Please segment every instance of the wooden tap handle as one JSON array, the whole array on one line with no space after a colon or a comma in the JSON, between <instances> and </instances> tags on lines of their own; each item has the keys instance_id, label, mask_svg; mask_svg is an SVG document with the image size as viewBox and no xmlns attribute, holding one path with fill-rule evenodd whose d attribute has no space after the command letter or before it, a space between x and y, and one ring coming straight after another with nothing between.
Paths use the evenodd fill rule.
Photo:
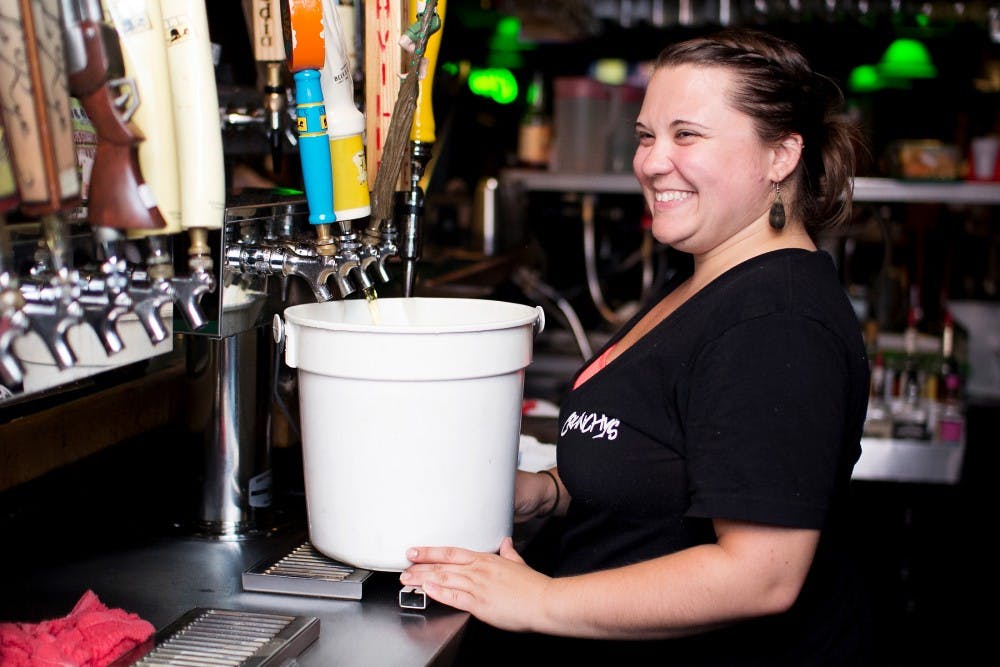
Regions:
<instances>
[{"instance_id":1,"label":"wooden tap handle","mask_svg":"<svg viewBox=\"0 0 1000 667\"><path fill-rule=\"evenodd\" d=\"M0 105L8 134L23 211L30 215L47 215L74 208L79 201L80 181L77 172L66 68L58 0L19 0L0 4Z\"/></svg>"}]
</instances>

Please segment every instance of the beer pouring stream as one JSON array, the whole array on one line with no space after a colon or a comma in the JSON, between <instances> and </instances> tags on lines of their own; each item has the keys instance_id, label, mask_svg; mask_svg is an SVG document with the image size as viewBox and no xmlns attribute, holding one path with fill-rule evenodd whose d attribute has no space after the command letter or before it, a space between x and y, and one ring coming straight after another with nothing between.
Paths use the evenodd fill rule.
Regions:
<instances>
[{"instance_id":1,"label":"beer pouring stream","mask_svg":"<svg viewBox=\"0 0 1000 667\"><path fill-rule=\"evenodd\" d=\"M83 321L83 309L77 298L80 290L78 274L71 265L64 214L76 207L80 199L80 183L77 172L59 0L17 0L0 4L0 105L11 152L23 214L40 217L46 253L41 253L35 270L37 282L25 297L25 311L32 331L40 336L61 371L76 364L76 357L67 340L68 329Z\"/></svg>"}]
</instances>

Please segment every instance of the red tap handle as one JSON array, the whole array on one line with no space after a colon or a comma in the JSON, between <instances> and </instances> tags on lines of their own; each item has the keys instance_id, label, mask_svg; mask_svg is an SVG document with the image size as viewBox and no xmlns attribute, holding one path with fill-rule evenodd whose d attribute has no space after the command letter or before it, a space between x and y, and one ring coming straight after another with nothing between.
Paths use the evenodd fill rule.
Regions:
<instances>
[{"instance_id":1,"label":"red tap handle","mask_svg":"<svg viewBox=\"0 0 1000 667\"><path fill-rule=\"evenodd\" d=\"M86 66L69 76L70 91L79 99L97 133L97 145L88 193L88 217L92 225L125 230L146 230L163 228L167 225L156 204L154 195L143 179L139 165L138 144L145 139L140 130L130 120L138 101L133 82L124 78L124 65L114 28L107 23L85 20L78 22L86 56Z\"/></svg>"}]
</instances>

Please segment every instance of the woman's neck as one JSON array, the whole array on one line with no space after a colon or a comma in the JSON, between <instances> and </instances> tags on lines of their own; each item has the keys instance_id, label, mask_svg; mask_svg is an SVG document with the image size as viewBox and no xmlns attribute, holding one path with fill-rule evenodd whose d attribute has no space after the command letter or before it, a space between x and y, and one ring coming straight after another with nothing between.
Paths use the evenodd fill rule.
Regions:
<instances>
[{"instance_id":1,"label":"woman's neck","mask_svg":"<svg viewBox=\"0 0 1000 667\"><path fill-rule=\"evenodd\" d=\"M705 253L693 256L693 271L686 283L688 293L693 294L729 270L750 259L766 253L784 249L799 249L815 251L817 246L801 225L790 226L782 230L774 230L769 227L764 231L759 231L750 236L738 239Z\"/></svg>"}]
</instances>

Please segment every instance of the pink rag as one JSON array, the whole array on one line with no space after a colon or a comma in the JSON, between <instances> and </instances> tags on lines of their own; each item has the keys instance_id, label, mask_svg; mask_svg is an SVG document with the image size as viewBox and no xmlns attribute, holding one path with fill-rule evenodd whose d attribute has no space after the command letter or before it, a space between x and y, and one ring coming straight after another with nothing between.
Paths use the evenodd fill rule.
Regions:
<instances>
[{"instance_id":1,"label":"pink rag","mask_svg":"<svg viewBox=\"0 0 1000 667\"><path fill-rule=\"evenodd\" d=\"M155 628L136 614L119 609L111 609L102 603L93 591L87 590L67 616L35 623L0 623L0 667L104 667L153 635Z\"/></svg>"}]
</instances>

